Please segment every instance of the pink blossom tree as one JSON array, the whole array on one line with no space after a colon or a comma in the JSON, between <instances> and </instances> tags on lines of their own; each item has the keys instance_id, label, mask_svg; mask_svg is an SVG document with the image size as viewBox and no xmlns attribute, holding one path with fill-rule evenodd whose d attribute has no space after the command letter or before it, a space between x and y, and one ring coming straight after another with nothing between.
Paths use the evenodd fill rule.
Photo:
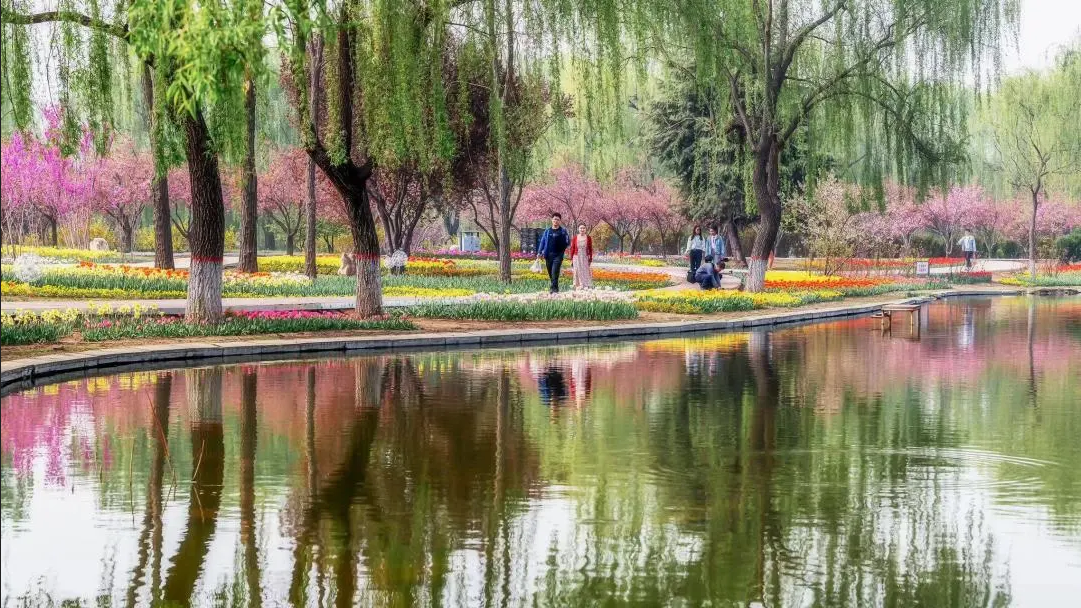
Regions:
<instances>
[{"instance_id":1,"label":"pink blossom tree","mask_svg":"<svg viewBox=\"0 0 1081 608\"><path fill-rule=\"evenodd\" d=\"M600 183L586 174L581 165L571 163L551 170L548 181L529 185L524 190L519 214L520 218L528 222L545 221L555 212L559 212L573 229L580 223L591 225L598 221L597 207L604 194Z\"/></svg>"},{"instance_id":2,"label":"pink blossom tree","mask_svg":"<svg viewBox=\"0 0 1081 608\"><path fill-rule=\"evenodd\" d=\"M282 233L285 238L287 255L294 255L297 237L304 222L304 213L306 196L308 159L306 153L298 148L271 152L269 166L259 177L260 186L258 192L259 213L268 218Z\"/></svg>"},{"instance_id":3,"label":"pink blossom tree","mask_svg":"<svg viewBox=\"0 0 1081 608\"><path fill-rule=\"evenodd\" d=\"M620 253L624 253L629 240L631 254L636 253L641 236L650 223L650 219L646 211L647 201L650 195L648 189L640 186L631 170L624 170L612 185L605 189L602 197L598 199L595 212L598 219L608 225L618 240Z\"/></svg>"},{"instance_id":4,"label":"pink blossom tree","mask_svg":"<svg viewBox=\"0 0 1081 608\"><path fill-rule=\"evenodd\" d=\"M144 209L151 195L151 183L154 173L153 161L149 154L139 152L129 139L113 142L108 156L98 159L93 168L93 184L88 193L91 198L91 208L108 216L116 226L121 236L121 250L129 253L133 250L134 233Z\"/></svg>"},{"instance_id":5,"label":"pink blossom tree","mask_svg":"<svg viewBox=\"0 0 1081 608\"><path fill-rule=\"evenodd\" d=\"M37 214L32 207L32 187L37 166L36 160L28 148L34 142L28 142L21 133L15 132L9 141L4 142L0 148L0 171L3 177L0 181L0 218L2 222L5 241L12 244L21 242L27 231L33 224Z\"/></svg>"},{"instance_id":6,"label":"pink blossom tree","mask_svg":"<svg viewBox=\"0 0 1081 608\"><path fill-rule=\"evenodd\" d=\"M931 197L918 206L925 229L944 239L947 256L951 255L958 238L970 222L973 210L980 205L984 195L982 189L977 186L957 186L944 193L939 192L933 193Z\"/></svg>"},{"instance_id":7,"label":"pink blossom tree","mask_svg":"<svg viewBox=\"0 0 1081 608\"><path fill-rule=\"evenodd\" d=\"M46 123L44 138L40 140L28 135L16 134L6 146L3 154L5 163L3 176L5 213L13 216L22 214L27 219L36 220L47 236L46 240L55 246L59 244L58 230L60 222L86 204L90 171L86 165L93 139L85 132L80 141L73 145L68 142L62 128L63 115L57 108L47 108L44 112Z\"/></svg>"}]
</instances>

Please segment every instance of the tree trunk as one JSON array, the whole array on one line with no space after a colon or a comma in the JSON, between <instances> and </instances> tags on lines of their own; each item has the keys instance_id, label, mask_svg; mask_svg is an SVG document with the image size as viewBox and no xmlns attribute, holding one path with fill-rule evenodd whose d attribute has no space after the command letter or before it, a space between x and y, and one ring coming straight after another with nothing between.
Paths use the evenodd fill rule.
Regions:
<instances>
[{"instance_id":1,"label":"tree trunk","mask_svg":"<svg viewBox=\"0 0 1081 608\"><path fill-rule=\"evenodd\" d=\"M286 236L286 252L288 256L293 256L295 251L295 233L287 233Z\"/></svg>"},{"instance_id":2,"label":"tree trunk","mask_svg":"<svg viewBox=\"0 0 1081 608\"><path fill-rule=\"evenodd\" d=\"M147 125L154 166L154 173L151 183L151 192L154 228L155 268L170 269L175 268L172 243L171 213L167 177L168 168L165 164L161 147L161 127L154 101L154 92L150 65L143 63L142 87L147 109Z\"/></svg>"},{"instance_id":3,"label":"tree trunk","mask_svg":"<svg viewBox=\"0 0 1081 608\"><path fill-rule=\"evenodd\" d=\"M743 251L737 225L730 217L725 223L724 229L731 253L730 257L735 259L746 267L747 261Z\"/></svg>"},{"instance_id":4,"label":"tree trunk","mask_svg":"<svg viewBox=\"0 0 1081 608\"><path fill-rule=\"evenodd\" d=\"M499 175L499 191L498 189L500 218L498 253L500 282L510 284L512 277L511 234L512 215L511 210L511 181L505 165L501 165Z\"/></svg>"},{"instance_id":5,"label":"tree trunk","mask_svg":"<svg viewBox=\"0 0 1081 608\"><path fill-rule=\"evenodd\" d=\"M351 191L346 200L350 221L350 228L354 243L357 270L356 274L357 284L355 312L360 317L374 317L382 314L382 305L379 244L365 183Z\"/></svg>"},{"instance_id":6,"label":"tree trunk","mask_svg":"<svg viewBox=\"0 0 1081 608\"><path fill-rule=\"evenodd\" d=\"M51 217L47 217L49 231L50 245L57 248L59 244L58 239L58 220Z\"/></svg>"},{"instance_id":7,"label":"tree trunk","mask_svg":"<svg viewBox=\"0 0 1081 608\"><path fill-rule=\"evenodd\" d=\"M182 123L185 131L186 151L192 193L189 241L191 248L191 260L186 309L186 320L193 322L218 322L222 316L222 274L224 239L224 205L217 157L212 148L208 129L201 111L197 110L194 115L184 115Z\"/></svg>"},{"instance_id":8,"label":"tree trunk","mask_svg":"<svg viewBox=\"0 0 1081 608\"><path fill-rule=\"evenodd\" d=\"M1029 270L1031 278L1035 279L1036 275L1036 232L1037 216L1039 204L1039 189L1032 191L1032 214L1029 229L1028 239L1029 257Z\"/></svg>"},{"instance_id":9,"label":"tree trunk","mask_svg":"<svg viewBox=\"0 0 1081 608\"><path fill-rule=\"evenodd\" d=\"M125 223L121 223L122 241L121 249L123 253L131 254L133 250L134 226L133 222L127 222Z\"/></svg>"},{"instance_id":10,"label":"tree trunk","mask_svg":"<svg viewBox=\"0 0 1081 608\"><path fill-rule=\"evenodd\" d=\"M780 226L782 207L779 195L779 149L776 136L772 135L766 143L760 145L755 151L754 167L752 179L755 197L760 216L759 226L749 262L746 287L749 292L759 292L764 289L765 275L770 256L775 247Z\"/></svg>"},{"instance_id":11,"label":"tree trunk","mask_svg":"<svg viewBox=\"0 0 1081 608\"><path fill-rule=\"evenodd\" d=\"M306 176L307 184L306 218L305 253L305 273L313 282L317 276L316 251L316 223L317 225L315 175L316 167L314 162L309 156Z\"/></svg>"},{"instance_id":12,"label":"tree trunk","mask_svg":"<svg viewBox=\"0 0 1081 608\"><path fill-rule=\"evenodd\" d=\"M255 84L249 72L245 82L246 147L242 177L243 181L243 194L239 248L238 271L253 273L258 271L257 246L257 180L255 163L256 145L256 99Z\"/></svg>"}]
</instances>

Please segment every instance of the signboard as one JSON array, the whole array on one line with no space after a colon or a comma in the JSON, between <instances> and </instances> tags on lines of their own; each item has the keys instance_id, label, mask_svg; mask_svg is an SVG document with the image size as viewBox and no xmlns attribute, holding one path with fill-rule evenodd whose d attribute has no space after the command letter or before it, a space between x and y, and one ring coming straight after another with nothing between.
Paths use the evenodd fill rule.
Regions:
<instances>
[{"instance_id":1,"label":"signboard","mask_svg":"<svg viewBox=\"0 0 1081 608\"><path fill-rule=\"evenodd\" d=\"M543 230L529 227L520 229L521 243L521 250L523 253L534 254L536 253Z\"/></svg>"},{"instance_id":2,"label":"signboard","mask_svg":"<svg viewBox=\"0 0 1081 608\"><path fill-rule=\"evenodd\" d=\"M916 261L915 264L915 274L918 276L928 276L930 273L930 265L929 261Z\"/></svg>"},{"instance_id":3,"label":"signboard","mask_svg":"<svg viewBox=\"0 0 1081 608\"><path fill-rule=\"evenodd\" d=\"M461 231L459 234L459 250L463 252L475 252L480 251L481 247L480 236L480 232L468 231Z\"/></svg>"}]
</instances>

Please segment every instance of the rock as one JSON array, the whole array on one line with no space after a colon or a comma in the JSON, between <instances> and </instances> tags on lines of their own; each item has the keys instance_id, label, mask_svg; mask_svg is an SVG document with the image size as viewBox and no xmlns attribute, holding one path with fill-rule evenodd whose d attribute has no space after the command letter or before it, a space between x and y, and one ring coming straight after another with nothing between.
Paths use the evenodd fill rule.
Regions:
<instances>
[{"instance_id":1,"label":"rock","mask_svg":"<svg viewBox=\"0 0 1081 608\"><path fill-rule=\"evenodd\" d=\"M354 257L348 253L343 253L341 257L340 264L337 274L343 276L356 276L356 261Z\"/></svg>"},{"instance_id":2,"label":"rock","mask_svg":"<svg viewBox=\"0 0 1081 608\"><path fill-rule=\"evenodd\" d=\"M95 238L90 241L89 245L90 251L110 251L110 247L108 243L105 239L101 238Z\"/></svg>"}]
</instances>

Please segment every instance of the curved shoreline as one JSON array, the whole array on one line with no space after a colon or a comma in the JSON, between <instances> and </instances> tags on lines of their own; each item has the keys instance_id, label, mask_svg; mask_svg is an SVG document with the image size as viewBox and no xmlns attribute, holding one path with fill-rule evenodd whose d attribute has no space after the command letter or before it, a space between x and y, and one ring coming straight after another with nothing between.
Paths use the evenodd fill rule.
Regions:
<instances>
[{"instance_id":1,"label":"curved shoreline","mask_svg":"<svg viewBox=\"0 0 1081 608\"><path fill-rule=\"evenodd\" d=\"M0 363L0 396L63 378L97 375L128 369L174 368L209 363L251 362L312 355L382 353L393 351L439 350L445 348L515 346L524 344L581 343L601 340L647 338L704 332L742 330L868 314L894 303L951 297L1024 294L1026 290L959 289L934 292L919 298L905 298L890 302L849 304L806 310L769 312L736 319L712 319L541 329L525 332L509 329L371 336L292 338L227 342L192 342L169 345L150 345L93 350L84 352L26 358Z\"/></svg>"}]
</instances>

